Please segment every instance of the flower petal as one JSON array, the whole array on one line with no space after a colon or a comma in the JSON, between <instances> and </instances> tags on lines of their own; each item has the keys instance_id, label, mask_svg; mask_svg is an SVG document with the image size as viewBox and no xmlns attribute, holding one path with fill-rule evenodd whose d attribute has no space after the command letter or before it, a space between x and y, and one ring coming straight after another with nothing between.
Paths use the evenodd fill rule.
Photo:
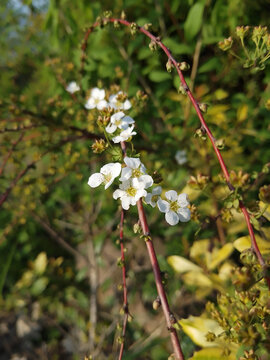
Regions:
<instances>
[{"instance_id":1,"label":"flower petal","mask_svg":"<svg viewBox=\"0 0 270 360\"><path fill-rule=\"evenodd\" d=\"M108 124L110 125L107 125L106 129L105 127L106 132L112 134L110 133L114 133L117 128L117 126L111 123Z\"/></svg>"},{"instance_id":2,"label":"flower petal","mask_svg":"<svg viewBox=\"0 0 270 360\"><path fill-rule=\"evenodd\" d=\"M129 110L131 107L132 106L129 100L125 100L122 106L123 109L125 110Z\"/></svg>"},{"instance_id":3,"label":"flower petal","mask_svg":"<svg viewBox=\"0 0 270 360\"><path fill-rule=\"evenodd\" d=\"M145 197L145 201L147 204L151 204L152 196L152 194L151 193L147 193L147 195Z\"/></svg>"},{"instance_id":4,"label":"flower petal","mask_svg":"<svg viewBox=\"0 0 270 360\"><path fill-rule=\"evenodd\" d=\"M132 175L132 169L128 167L126 167L122 169L122 171L121 176L119 180L122 181L127 181Z\"/></svg>"},{"instance_id":5,"label":"flower petal","mask_svg":"<svg viewBox=\"0 0 270 360\"><path fill-rule=\"evenodd\" d=\"M94 188L99 186L99 185L103 183L104 179L104 176L103 175L99 173L94 173L96 174L92 174L89 178L88 183L89 186Z\"/></svg>"},{"instance_id":6,"label":"flower petal","mask_svg":"<svg viewBox=\"0 0 270 360\"><path fill-rule=\"evenodd\" d=\"M155 187L152 191L152 194L155 195L161 195L162 191L162 187L160 186Z\"/></svg>"},{"instance_id":7,"label":"flower petal","mask_svg":"<svg viewBox=\"0 0 270 360\"><path fill-rule=\"evenodd\" d=\"M86 103L85 106L86 109L94 109L96 106L94 99L90 98L89 98Z\"/></svg>"},{"instance_id":8,"label":"flower petal","mask_svg":"<svg viewBox=\"0 0 270 360\"><path fill-rule=\"evenodd\" d=\"M127 155L124 159L125 164L130 168L133 169L137 169L141 164L141 162L139 158L135 158L127 157Z\"/></svg>"},{"instance_id":9,"label":"flower petal","mask_svg":"<svg viewBox=\"0 0 270 360\"><path fill-rule=\"evenodd\" d=\"M162 213L164 213L168 212L170 207L168 202L164 200L160 199L157 201L157 205L159 209Z\"/></svg>"},{"instance_id":10,"label":"flower petal","mask_svg":"<svg viewBox=\"0 0 270 360\"><path fill-rule=\"evenodd\" d=\"M131 198L127 196L123 196L121 199L122 204L122 208L126 210L128 210L130 206L132 198Z\"/></svg>"},{"instance_id":11,"label":"flower petal","mask_svg":"<svg viewBox=\"0 0 270 360\"><path fill-rule=\"evenodd\" d=\"M102 100L98 102L97 107L98 110L101 110L107 107L108 105L107 101L106 100Z\"/></svg>"},{"instance_id":12,"label":"flower petal","mask_svg":"<svg viewBox=\"0 0 270 360\"><path fill-rule=\"evenodd\" d=\"M149 175L143 175L139 177L139 181L142 182L143 182L144 186L145 190L146 189L152 186L153 184L153 180L151 176Z\"/></svg>"},{"instance_id":13,"label":"flower petal","mask_svg":"<svg viewBox=\"0 0 270 360\"><path fill-rule=\"evenodd\" d=\"M120 112L122 111L118 112L112 115L111 118L111 122L114 123L116 121L120 120L125 116L124 112Z\"/></svg>"},{"instance_id":14,"label":"flower petal","mask_svg":"<svg viewBox=\"0 0 270 360\"><path fill-rule=\"evenodd\" d=\"M179 218L177 214L173 211L168 211L167 213L166 211L165 217L166 221L171 225L175 225L179 222Z\"/></svg>"},{"instance_id":15,"label":"flower petal","mask_svg":"<svg viewBox=\"0 0 270 360\"><path fill-rule=\"evenodd\" d=\"M113 196L114 199L118 199L120 196L120 198L124 196L123 195L126 193L122 190L118 189L114 191Z\"/></svg>"},{"instance_id":16,"label":"flower petal","mask_svg":"<svg viewBox=\"0 0 270 360\"><path fill-rule=\"evenodd\" d=\"M181 222L185 222L189 221L191 216L191 212L190 212L189 208L179 208L177 212L179 217L179 219Z\"/></svg>"},{"instance_id":17,"label":"flower petal","mask_svg":"<svg viewBox=\"0 0 270 360\"><path fill-rule=\"evenodd\" d=\"M99 100L103 100L105 97L105 91L104 89L100 89L96 87L92 89L91 93L91 97L92 97Z\"/></svg>"},{"instance_id":18,"label":"flower petal","mask_svg":"<svg viewBox=\"0 0 270 360\"><path fill-rule=\"evenodd\" d=\"M187 207L189 204L188 195L185 193L183 193L178 196L178 200L177 201L179 206L182 207Z\"/></svg>"},{"instance_id":19,"label":"flower petal","mask_svg":"<svg viewBox=\"0 0 270 360\"><path fill-rule=\"evenodd\" d=\"M168 200L172 201L176 201L178 198L177 192L174 190L170 190L166 192L165 195Z\"/></svg>"}]
</instances>

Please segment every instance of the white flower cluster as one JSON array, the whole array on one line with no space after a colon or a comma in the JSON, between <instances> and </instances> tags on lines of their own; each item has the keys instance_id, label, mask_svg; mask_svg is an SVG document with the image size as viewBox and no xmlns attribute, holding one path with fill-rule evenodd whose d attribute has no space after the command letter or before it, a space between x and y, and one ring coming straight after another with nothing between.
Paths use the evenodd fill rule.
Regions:
<instances>
[{"instance_id":1,"label":"white flower cluster","mask_svg":"<svg viewBox=\"0 0 270 360\"><path fill-rule=\"evenodd\" d=\"M152 177L147 174L145 167L139 158L134 158L125 156L124 161L124 168L119 162L106 164L101 168L99 173L92 174L89 178L88 185L94 188L104 183L106 189L110 186L117 177L119 177L120 183L119 188L113 192L113 199L121 199L122 208L126 210L135 205L140 198L145 198L145 202L153 207L157 206L160 211L165 214L166 221L171 225L176 225L179 221L184 222L190 220L190 214L188 198L186 194L182 194L178 195L173 189L165 193L166 200L161 199L162 188L158 186L148 193L146 190L150 188L154 182ZM134 130L134 119L127 115L122 111L131 109L131 104L129 100L119 101L125 97L121 91L116 94L109 97L109 102L105 98L105 90L96 88L93 88L85 105L86 109L95 109L102 110L107 107L115 109L115 113L110 118L109 123L104 130L110 135L116 133L112 138L113 143L118 143L126 141L136 134Z\"/></svg>"},{"instance_id":2,"label":"white flower cluster","mask_svg":"<svg viewBox=\"0 0 270 360\"><path fill-rule=\"evenodd\" d=\"M115 190L113 194L113 198L116 199L120 198L123 209L128 210L131 204L133 207L140 198L145 197L145 202L153 207L157 205L159 210L163 213L165 213L165 220L171 225L176 225L179 221L186 222L190 220L190 211L188 207L189 204L187 194L182 194L178 195L174 190L167 191L165 194L166 200L162 200L160 196L162 192L162 188L159 186L153 189L151 194L145 190L153 185L153 180L151 176L146 173L145 167L141 162L139 158L133 158L125 156L124 161L126 166L122 168L121 163L111 163L107 164L101 168L99 173L92 174L88 181L88 186L95 188L103 183L106 189L113 183L114 179L121 175L119 179L121 182L119 189Z\"/></svg>"}]
</instances>

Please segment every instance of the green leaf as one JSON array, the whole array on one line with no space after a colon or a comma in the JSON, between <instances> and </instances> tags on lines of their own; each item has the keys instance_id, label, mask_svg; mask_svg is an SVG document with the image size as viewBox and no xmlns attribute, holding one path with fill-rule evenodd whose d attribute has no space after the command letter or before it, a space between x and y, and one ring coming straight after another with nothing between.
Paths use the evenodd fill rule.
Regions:
<instances>
[{"instance_id":1,"label":"green leaf","mask_svg":"<svg viewBox=\"0 0 270 360\"><path fill-rule=\"evenodd\" d=\"M198 33L202 25L204 7L204 3L198 2L191 7L191 8L188 14L187 19L184 25L185 36L188 41L193 39Z\"/></svg>"},{"instance_id":2,"label":"green leaf","mask_svg":"<svg viewBox=\"0 0 270 360\"><path fill-rule=\"evenodd\" d=\"M35 296L37 296L41 294L45 289L47 286L49 281L48 278L44 277L41 277L34 282L32 287L31 288L31 294Z\"/></svg>"},{"instance_id":3,"label":"green leaf","mask_svg":"<svg viewBox=\"0 0 270 360\"><path fill-rule=\"evenodd\" d=\"M161 82L165 80L171 79L171 77L165 70L163 71L154 71L150 72L149 77L152 81L157 82Z\"/></svg>"}]
</instances>

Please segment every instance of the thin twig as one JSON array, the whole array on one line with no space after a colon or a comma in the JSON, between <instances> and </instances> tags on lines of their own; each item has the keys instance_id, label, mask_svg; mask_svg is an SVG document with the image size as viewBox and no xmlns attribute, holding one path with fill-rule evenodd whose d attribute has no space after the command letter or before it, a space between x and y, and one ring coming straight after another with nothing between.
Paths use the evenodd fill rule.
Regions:
<instances>
[{"instance_id":1,"label":"thin twig","mask_svg":"<svg viewBox=\"0 0 270 360\"><path fill-rule=\"evenodd\" d=\"M2 173L3 172L8 160L14 151L19 142L23 139L24 135L24 133L22 133L19 137L12 145L12 146L4 160L2 165L0 169L0 177Z\"/></svg>"}]
</instances>

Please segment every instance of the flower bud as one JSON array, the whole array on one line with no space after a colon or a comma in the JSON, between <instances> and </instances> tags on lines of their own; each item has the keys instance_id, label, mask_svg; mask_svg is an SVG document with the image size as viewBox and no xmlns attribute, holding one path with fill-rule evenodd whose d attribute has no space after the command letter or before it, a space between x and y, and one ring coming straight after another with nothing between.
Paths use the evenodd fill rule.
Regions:
<instances>
[{"instance_id":1,"label":"flower bud","mask_svg":"<svg viewBox=\"0 0 270 360\"><path fill-rule=\"evenodd\" d=\"M127 19L126 18L126 14L124 10L122 10L120 18L123 20Z\"/></svg>"},{"instance_id":2,"label":"flower bud","mask_svg":"<svg viewBox=\"0 0 270 360\"><path fill-rule=\"evenodd\" d=\"M171 60L169 59L166 64L166 68L169 73L171 72L174 66Z\"/></svg>"},{"instance_id":3,"label":"flower bud","mask_svg":"<svg viewBox=\"0 0 270 360\"><path fill-rule=\"evenodd\" d=\"M207 110L209 105L205 103L198 103L199 109L202 111L200 112L207 113Z\"/></svg>"},{"instance_id":4,"label":"flower bud","mask_svg":"<svg viewBox=\"0 0 270 360\"><path fill-rule=\"evenodd\" d=\"M161 305L161 300L159 296L156 296L158 297L154 300L152 305L154 310L158 310Z\"/></svg>"},{"instance_id":5,"label":"flower bud","mask_svg":"<svg viewBox=\"0 0 270 360\"><path fill-rule=\"evenodd\" d=\"M145 30L149 30L152 26L152 23L147 23L143 25L143 27Z\"/></svg>"},{"instance_id":6,"label":"flower bud","mask_svg":"<svg viewBox=\"0 0 270 360\"><path fill-rule=\"evenodd\" d=\"M267 204L269 204L270 202L270 185L265 185L261 187L259 191L259 197L261 201Z\"/></svg>"},{"instance_id":7,"label":"flower bud","mask_svg":"<svg viewBox=\"0 0 270 360\"><path fill-rule=\"evenodd\" d=\"M135 35L136 34L138 29L138 25L134 22L133 21L130 25L130 30L132 35Z\"/></svg>"},{"instance_id":8,"label":"flower bud","mask_svg":"<svg viewBox=\"0 0 270 360\"><path fill-rule=\"evenodd\" d=\"M186 95L186 88L181 84L180 84L178 89L178 93L180 93L184 95Z\"/></svg>"},{"instance_id":9,"label":"flower bud","mask_svg":"<svg viewBox=\"0 0 270 360\"><path fill-rule=\"evenodd\" d=\"M236 35L241 38L244 38L245 34L248 32L249 28L249 26L237 26L236 29Z\"/></svg>"},{"instance_id":10,"label":"flower bud","mask_svg":"<svg viewBox=\"0 0 270 360\"><path fill-rule=\"evenodd\" d=\"M224 40L219 42L218 44L219 48L223 51L225 51L229 50L232 46L233 42L232 37L228 37L230 38L224 39Z\"/></svg>"},{"instance_id":11,"label":"flower bud","mask_svg":"<svg viewBox=\"0 0 270 360\"><path fill-rule=\"evenodd\" d=\"M214 342L216 340L216 336L213 332L209 331L206 335L206 340L209 342Z\"/></svg>"},{"instance_id":12,"label":"flower bud","mask_svg":"<svg viewBox=\"0 0 270 360\"><path fill-rule=\"evenodd\" d=\"M163 178L161 174L156 171L154 171L151 175L155 184L158 184L162 182L163 180Z\"/></svg>"},{"instance_id":13,"label":"flower bud","mask_svg":"<svg viewBox=\"0 0 270 360\"><path fill-rule=\"evenodd\" d=\"M100 140L95 140L94 145L93 143L91 147L93 151L93 152L99 154L103 152L104 152L108 145L107 145L103 139L98 139Z\"/></svg>"},{"instance_id":14,"label":"flower bud","mask_svg":"<svg viewBox=\"0 0 270 360\"><path fill-rule=\"evenodd\" d=\"M158 47L157 42L152 39L149 44L149 47L151 51L156 51Z\"/></svg>"},{"instance_id":15,"label":"flower bud","mask_svg":"<svg viewBox=\"0 0 270 360\"><path fill-rule=\"evenodd\" d=\"M178 68L182 71L185 71L190 69L190 65L186 62L180 62L182 63L177 63Z\"/></svg>"}]
</instances>

